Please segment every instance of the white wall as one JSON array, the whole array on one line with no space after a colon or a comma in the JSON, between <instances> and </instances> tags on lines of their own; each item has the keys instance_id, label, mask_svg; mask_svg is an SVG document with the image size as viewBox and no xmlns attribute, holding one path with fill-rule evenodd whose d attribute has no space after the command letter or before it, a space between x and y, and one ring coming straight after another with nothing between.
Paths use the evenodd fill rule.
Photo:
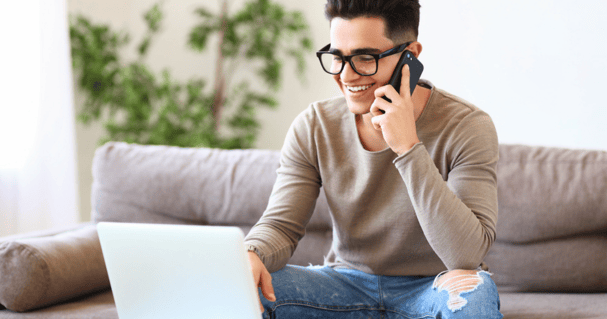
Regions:
<instances>
[{"instance_id":1,"label":"white wall","mask_svg":"<svg viewBox=\"0 0 607 319\"><path fill-rule=\"evenodd\" d=\"M472 102L489 113L495 122L500 143L517 143L576 148L607 149L607 135L604 130L607 114L602 90L607 84L607 40L607 2L600 0L577 1L549 0L511 0L507 1L465 0L437 1L421 0L422 6L419 41L426 46L420 60L426 65L425 76L439 86Z\"/></svg>"},{"instance_id":2,"label":"white wall","mask_svg":"<svg viewBox=\"0 0 607 319\"><path fill-rule=\"evenodd\" d=\"M578 148L607 149L607 136L602 129L607 118L607 108L601 106L601 89L606 83L607 62L602 58L606 55L607 23L602 17L607 16L607 3L599 0L574 2L561 0L492 0L419 0L422 5L419 41L425 46L420 59L425 66L423 77L431 81L437 86L466 99L488 112L495 122L501 143L517 143ZM186 80L193 76L202 76L212 81L213 74L214 48L201 55L186 48L187 34L197 20L191 12L200 5L217 11L221 0L163 0L164 17L162 34L158 35L150 50L148 60L156 72L168 67L175 79ZM259 112L263 127L256 148L279 149L291 122L310 102L340 94L331 78L320 69L316 56L312 53L308 56L307 85L301 85L293 75L294 65L286 64L285 79L279 96L280 106L276 111ZM141 15L157 1L149 0L68 0L69 13L84 13L96 22L108 23L116 30L127 30L134 40L124 54L134 58L135 47L146 28ZM89 219L90 205L91 163L97 140L102 132L100 126L85 127L78 123L77 130L79 159L81 210L83 220ZM329 25L323 14L325 0L300 1L278 0L290 9L303 11L311 26L315 50L329 42ZM245 0L232 0L229 9L234 12ZM83 96L77 92L75 102L82 101Z\"/></svg>"}]
</instances>

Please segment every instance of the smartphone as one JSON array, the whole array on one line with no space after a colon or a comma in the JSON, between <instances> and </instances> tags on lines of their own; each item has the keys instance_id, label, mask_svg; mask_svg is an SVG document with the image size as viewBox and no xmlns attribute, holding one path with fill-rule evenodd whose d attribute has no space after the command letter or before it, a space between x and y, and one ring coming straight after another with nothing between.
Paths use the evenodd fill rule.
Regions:
<instances>
[{"instance_id":1,"label":"smartphone","mask_svg":"<svg viewBox=\"0 0 607 319\"><path fill-rule=\"evenodd\" d=\"M410 94L412 95L417 84L420 78L424 68L422 64L409 50L405 50L401 56L393 73L390 79L389 83L400 93L401 82L402 74L402 69L406 63L409 65L410 75ZM385 96L382 97L387 101L391 103L391 100Z\"/></svg>"}]
</instances>

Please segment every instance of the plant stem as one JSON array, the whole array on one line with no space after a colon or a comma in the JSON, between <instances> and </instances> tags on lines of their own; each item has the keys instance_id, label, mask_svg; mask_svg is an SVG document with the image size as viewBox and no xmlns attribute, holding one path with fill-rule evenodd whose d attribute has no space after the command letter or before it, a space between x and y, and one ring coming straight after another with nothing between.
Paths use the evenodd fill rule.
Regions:
<instances>
[{"instance_id":1,"label":"plant stem","mask_svg":"<svg viewBox=\"0 0 607 319\"><path fill-rule=\"evenodd\" d=\"M223 43L227 26L226 24L227 20L227 0L223 0L220 18L221 24L219 32L219 40L216 64L215 85L215 93L212 108L212 112L215 122L215 128L218 132L220 125L222 113L225 101L225 78L223 70L224 58L222 52Z\"/></svg>"}]
</instances>

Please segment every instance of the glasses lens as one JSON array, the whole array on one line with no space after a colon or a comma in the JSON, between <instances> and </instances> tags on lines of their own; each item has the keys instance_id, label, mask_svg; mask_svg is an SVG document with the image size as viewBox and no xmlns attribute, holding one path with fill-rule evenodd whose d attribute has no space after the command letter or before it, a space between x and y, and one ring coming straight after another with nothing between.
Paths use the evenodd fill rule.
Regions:
<instances>
[{"instance_id":1,"label":"glasses lens","mask_svg":"<svg viewBox=\"0 0 607 319\"><path fill-rule=\"evenodd\" d=\"M369 75L374 74L377 70L377 63L374 57L370 55L356 55L352 57L352 62L354 67L358 73L365 75Z\"/></svg>"},{"instance_id":2,"label":"glasses lens","mask_svg":"<svg viewBox=\"0 0 607 319\"><path fill-rule=\"evenodd\" d=\"M321 56L320 60L325 71L334 74L336 74L340 72L342 68L343 61L341 57L340 56L329 53L323 53Z\"/></svg>"}]
</instances>

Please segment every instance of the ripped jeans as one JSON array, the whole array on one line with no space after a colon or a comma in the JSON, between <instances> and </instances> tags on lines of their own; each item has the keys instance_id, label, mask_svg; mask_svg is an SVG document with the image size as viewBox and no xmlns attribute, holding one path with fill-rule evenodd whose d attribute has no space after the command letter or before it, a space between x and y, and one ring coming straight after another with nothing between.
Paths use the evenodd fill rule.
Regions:
<instances>
[{"instance_id":1,"label":"ripped jeans","mask_svg":"<svg viewBox=\"0 0 607 319\"><path fill-rule=\"evenodd\" d=\"M500 303L496 286L488 272L476 271L471 274L460 274L453 276L446 276L441 280L442 273L435 277L393 276L372 275L356 270L316 266L305 267L288 265L282 269L271 274L276 298L276 302L271 302L264 298L259 288L259 295L265 310L262 318L424 318L503 318L499 311Z\"/></svg>"}]
</instances>

